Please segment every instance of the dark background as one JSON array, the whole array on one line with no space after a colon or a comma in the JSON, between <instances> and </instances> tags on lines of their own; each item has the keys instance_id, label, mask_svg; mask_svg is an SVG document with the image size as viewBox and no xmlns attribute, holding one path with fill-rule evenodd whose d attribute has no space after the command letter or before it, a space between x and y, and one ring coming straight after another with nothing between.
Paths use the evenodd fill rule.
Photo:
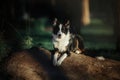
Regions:
<instances>
[{"instance_id":1,"label":"dark background","mask_svg":"<svg viewBox=\"0 0 120 80\"><path fill-rule=\"evenodd\" d=\"M51 28L53 19L56 17L62 22L66 20L70 20L71 22L71 27L74 31L75 33L79 33L84 39L85 49L86 47L86 53L84 54L89 55L94 57L97 56L102 56L113 59L120 60L120 30L120 1L118 0L88 0L89 2L89 12L90 16L89 17L90 21L89 24L84 25L82 21L81 20L84 15L82 12L83 12L83 4L82 2L87 0L5 0L0 2L0 60L1 60L10 53L14 51L17 51L23 49L28 49L35 46L39 47L43 47L50 50L53 49L51 39Z\"/></svg>"}]
</instances>

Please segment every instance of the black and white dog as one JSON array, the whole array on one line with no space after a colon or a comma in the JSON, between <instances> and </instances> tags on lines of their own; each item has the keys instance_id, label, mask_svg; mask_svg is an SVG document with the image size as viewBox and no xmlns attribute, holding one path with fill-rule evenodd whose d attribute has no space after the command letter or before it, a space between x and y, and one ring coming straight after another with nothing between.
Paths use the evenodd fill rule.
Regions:
<instances>
[{"instance_id":1,"label":"black and white dog","mask_svg":"<svg viewBox=\"0 0 120 80\"><path fill-rule=\"evenodd\" d=\"M84 47L82 38L78 35L75 35L71 33L70 28L70 22L68 21L64 24L60 23L57 19L55 19L53 25L53 31L52 35L53 39L52 38L54 48L53 55L53 64L56 66L62 65L61 64L64 60L68 56L72 53L71 52L77 53L78 54L83 52L84 51Z\"/></svg>"}]
</instances>

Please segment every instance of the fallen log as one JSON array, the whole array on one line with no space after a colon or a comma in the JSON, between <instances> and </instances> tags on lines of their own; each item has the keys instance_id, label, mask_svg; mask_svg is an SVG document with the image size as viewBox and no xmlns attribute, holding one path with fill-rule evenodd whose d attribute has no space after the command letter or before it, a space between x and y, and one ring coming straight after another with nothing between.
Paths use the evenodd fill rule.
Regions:
<instances>
[{"instance_id":1,"label":"fallen log","mask_svg":"<svg viewBox=\"0 0 120 80\"><path fill-rule=\"evenodd\" d=\"M1 74L5 74L5 78L6 76L8 80L120 80L120 62L118 61L107 59L103 60L99 60L95 58L90 57L82 54L74 54L74 53L69 57L65 59L61 66L53 66L51 59L51 55L50 51L47 50L42 48L32 48L32 49L20 51L20 52L13 53L11 56L9 56L1 66L1 72L4 72ZM5 80L4 78L3 80Z\"/></svg>"}]
</instances>

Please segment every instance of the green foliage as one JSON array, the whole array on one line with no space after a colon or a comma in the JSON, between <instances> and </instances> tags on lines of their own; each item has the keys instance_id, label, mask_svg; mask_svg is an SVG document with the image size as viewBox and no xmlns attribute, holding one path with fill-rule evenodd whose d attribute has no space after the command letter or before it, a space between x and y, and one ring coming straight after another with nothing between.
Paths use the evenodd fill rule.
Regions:
<instances>
[{"instance_id":1,"label":"green foliage","mask_svg":"<svg viewBox=\"0 0 120 80\"><path fill-rule=\"evenodd\" d=\"M33 38L30 36L25 36L23 39L21 44L23 44L20 46L24 49L28 49L32 47L33 45Z\"/></svg>"},{"instance_id":2,"label":"green foliage","mask_svg":"<svg viewBox=\"0 0 120 80\"><path fill-rule=\"evenodd\" d=\"M86 34L84 35L88 35L88 34L97 36L101 35L112 36L114 34L113 27L110 25L106 24L100 19L91 19L91 23L85 27L82 27L81 29L81 33Z\"/></svg>"},{"instance_id":3,"label":"green foliage","mask_svg":"<svg viewBox=\"0 0 120 80\"><path fill-rule=\"evenodd\" d=\"M38 47L43 47L47 49L52 49L54 47L52 46L52 42L51 42L51 32L50 31L48 31L44 28L49 27L47 26L47 21L48 19L45 18L36 19L33 23L34 24L34 27L31 27L31 35L33 39L33 43L35 46L38 46ZM50 25L49 26L50 26Z\"/></svg>"},{"instance_id":4,"label":"green foliage","mask_svg":"<svg viewBox=\"0 0 120 80\"><path fill-rule=\"evenodd\" d=\"M116 41L114 35L113 27L112 26L107 24L104 22L102 21L104 20L98 19L94 18L96 19L91 19L91 24L88 25L84 27L81 27L81 33L85 41L84 40L85 46L87 49L115 49L116 47L115 48L116 43L115 45L116 42L114 41Z\"/></svg>"},{"instance_id":5,"label":"green foliage","mask_svg":"<svg viewBox=\"0 0 120 80\"><path fill-rule=\"evenodd\" d=\"M47 19L45 18L41 18L34 21L34 30L36 31L33 31L37 34L43 34L41 33L46 34L45 30L44 32L45 28ZM33 32L33 34L34 34L34 33Z\"/></svg>"}]
</instances>

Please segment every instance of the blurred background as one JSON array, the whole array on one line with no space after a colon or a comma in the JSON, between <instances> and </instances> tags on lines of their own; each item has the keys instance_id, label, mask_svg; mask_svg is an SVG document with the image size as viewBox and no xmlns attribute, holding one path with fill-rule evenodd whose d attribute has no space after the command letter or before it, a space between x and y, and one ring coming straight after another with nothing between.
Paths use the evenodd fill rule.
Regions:
<instances>
[{"instance_id":1,"label":"blurred background","mask_svg":"<svg viewBox=\"0 0 120 80\"><path fill-rule=\"evenodd\" d=\"M52 39L51 32L52 34L51 28L52 30L52 22L55 17L62 22L66 20L70 20L71 24L71 28L75 31L73 32L79 34L84 38L84 43L86 51L86 55L93 56L93 57L98 56L103 56L106 58L114 59L116 60L120 60L120 9L120 0L5 0L0 2L0 60L1 60L10 53L16 51L24 49L28 49L36 46L37 47L43 47L47 49L52 50L53 48L51 40Z\"/></svg>"}]
</instances>

